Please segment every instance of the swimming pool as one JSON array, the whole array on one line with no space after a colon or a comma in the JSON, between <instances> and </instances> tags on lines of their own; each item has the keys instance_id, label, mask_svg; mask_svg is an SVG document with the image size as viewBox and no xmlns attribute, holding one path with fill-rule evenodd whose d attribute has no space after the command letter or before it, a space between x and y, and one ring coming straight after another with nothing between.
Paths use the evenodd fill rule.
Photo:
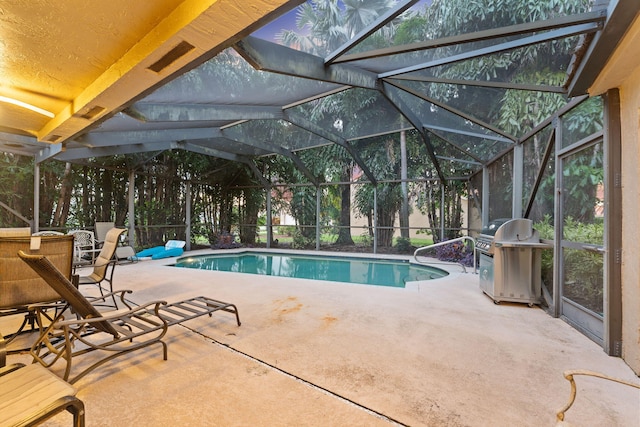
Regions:
<instances>
[{"instance_id":1,"label":"swimming pool","mask_svg":"<svg viewBox=\"0 0 640 427\"><path fill-rule=\"evenodd\" d=\"M407 282L440 278L449 275L446 271L432 267L413 264L408 261L353 257L314 255L302 255L296 254L246 251L226 254L218 254L204 255L180 258L174 266L179 267L285 277L396 287L404 287Z\"/></svg>"}]
</instances>

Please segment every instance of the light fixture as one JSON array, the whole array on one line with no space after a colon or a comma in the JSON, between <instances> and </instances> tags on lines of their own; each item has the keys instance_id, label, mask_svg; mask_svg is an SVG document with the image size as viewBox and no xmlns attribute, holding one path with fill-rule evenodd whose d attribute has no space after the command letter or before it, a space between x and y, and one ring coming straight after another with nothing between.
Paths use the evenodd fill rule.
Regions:
<instances>
[{"instance_id":1,"label":"light fixture","mask_svg":"<svg viewBox=\"0 0 640 427\"><path fill-rule=\"evenodd\" d=\"M43 109L21 101L8 97L0 95L0 102L4 102L25 108L48 117L52 118L55 116L53 113Z\"/></svg>"}]
</instances>

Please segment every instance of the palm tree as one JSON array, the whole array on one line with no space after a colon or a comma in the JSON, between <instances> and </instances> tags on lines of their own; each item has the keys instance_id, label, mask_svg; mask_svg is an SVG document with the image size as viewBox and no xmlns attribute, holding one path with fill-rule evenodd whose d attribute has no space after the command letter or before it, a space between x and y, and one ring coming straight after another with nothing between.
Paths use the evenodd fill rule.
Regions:
<instances>
[{"instance_id":1,"label":"palm tree","mask_svg":"<svg viewBox=\"0 0 640 427\"><path fill-rule=\"evenodd\" d=\"M296 23L298 31L284 28L278 36L279 40L284 44L318 56L323 56L333 51L351 39L364 28L369 25L394 6L396 2L395 0L329 0L312 0L298 7Z\"/></svg>"}]
</instances>

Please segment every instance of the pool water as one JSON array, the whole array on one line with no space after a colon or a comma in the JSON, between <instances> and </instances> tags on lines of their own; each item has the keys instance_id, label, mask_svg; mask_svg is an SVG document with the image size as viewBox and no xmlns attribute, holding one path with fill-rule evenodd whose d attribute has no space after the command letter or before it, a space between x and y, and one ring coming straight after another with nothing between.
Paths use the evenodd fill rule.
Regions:
<instances>
[{"instance_id":1,"label":"pool water","mask_svg":"<svg viewBox=\"0 0 640 427\"><path fill-rule=\"evenodd\" d=\"M385 260L369 258L347 257L257 252L236 252L228 254L205 255L180 258L174 266L179 267L253 274L305 279L397 287L404 287L407 282L414 281L429 280L443 277L449 275L446 271L432 267L412 264L407 261L397 260Z\"/></svg>"}]
</instances>

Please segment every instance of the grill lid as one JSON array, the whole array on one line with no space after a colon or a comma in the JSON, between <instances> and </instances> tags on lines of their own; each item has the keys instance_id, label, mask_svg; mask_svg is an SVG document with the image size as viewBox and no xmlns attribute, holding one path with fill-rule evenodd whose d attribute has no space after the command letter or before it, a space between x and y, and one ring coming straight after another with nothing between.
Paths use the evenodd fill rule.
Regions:
<instances>
[{"instance_id":1,"label":"grill lid","mask_svg":"<svg viewBox=\"0 0 640 427\"><path fill-rule=\"evenodd\" d=\"M519 219L510 220L501 225L495 233L494 238L495 242L507 242L522 243L539 242L538 233L533 228L533 224L532 220L519 218Z\"/></svg>"},{"instance_id":2,"label":"grill lid","mask_svg":"<svg viewBox=\"0 0 640 427\"><path fill-rule=\"evenodd\" d=\"M511 218L501 218L490 221L482 230L481 233L483 235L490 236L494 236L499 227L505 223L511 220Z\"/></svg>"}]
</instances>

